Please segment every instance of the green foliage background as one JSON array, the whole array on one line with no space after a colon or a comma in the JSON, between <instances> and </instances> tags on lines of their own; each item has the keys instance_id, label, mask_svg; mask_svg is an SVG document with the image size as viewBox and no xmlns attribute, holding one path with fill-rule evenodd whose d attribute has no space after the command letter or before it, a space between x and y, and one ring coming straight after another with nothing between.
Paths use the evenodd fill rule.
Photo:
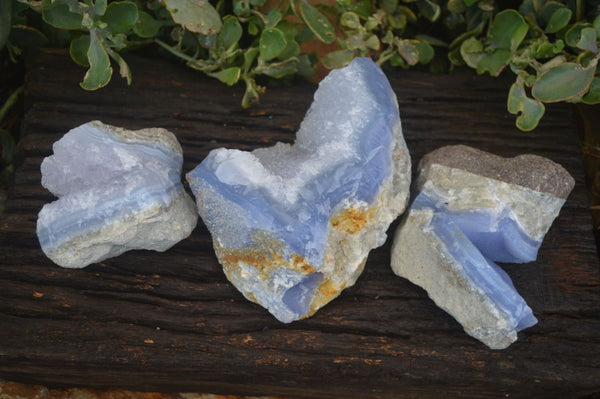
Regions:
<instances>
[{"instance_id":1,"label":"green foliage background","mask_svg":"<svg viewBox=\"0 0 600 399\"><path fill-rule=\"evenodd\" d=\"M418 67L439 71L449 71L462 66L472 68L476 73L498 76L505 71L514 73L515 81L508 90L507 109L516 116L516 125L525 132L534 129L544 114L546 103L563 101L593 104L600 102L600 79L597 73L600 30L599 6L597 1L571 0L524 0L521 4L486 0L338 0L317 4L304 0L234 0L228 1L186 0L1 0L0 5L0 46L16 61L24 48L51 44L68 46L72 60L87 69L80 86L87 90L96 90L108 84L115 70L130 83L133 76L124 55L128 51L150 46L162 49L182 60L188 65L228 85L244 82L246 89L241 106L248 107L265 92L264 79L285 79L291 76L311 76L319 65L332 69L343 66L357 56L370 56L379 63L401 68ZM327 46L319 56L309 49L315 41Z\"/></svg>"}]
</instances>

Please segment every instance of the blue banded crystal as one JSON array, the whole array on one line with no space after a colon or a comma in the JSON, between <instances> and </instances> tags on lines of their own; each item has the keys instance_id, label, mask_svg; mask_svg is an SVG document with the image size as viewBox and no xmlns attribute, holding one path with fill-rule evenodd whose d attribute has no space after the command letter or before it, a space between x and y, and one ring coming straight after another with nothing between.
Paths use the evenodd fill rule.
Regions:
<instances>
[{"instance_id":1,"label":"blue banded crystal","mask_svg":"<svg viewBox=\"0 0 600 399\"><path fill-rule=\"evenodd\" d=\"M37 234L42 249L51 260L64 267L78 268L118 255L130 249L153 249L162 252L189 235L196 225L197 215L193 201L185 192L180 176L183 159L181 148L173 134L163 129L149 129L130 131L93 121L73 129L53 145L54 153L41 163L42 185L60 198L44 206L38 215Z\"/></svg>"},{"instance_id":2,"label":"blue banded crystal","mask_svg":"<svg viewBox=\"0 0 600 399\"><path fill-rule=\"evenodd\" d=\"M346 68L333 71L321 83L314 97L314 101L300 127L294 145L279 143L272 147L246 152L221 148L212 151L203 162L186 176L197 199L199 213L212 234L216 252L227 276L246 297L264 306L281 321L288 322L309 316L347 287L352 285L362 270L369 251L385 242L385 232L391 222L405 207L410 179L410 159L402 136L399 113L395 95L381 69L369 58L357 58Z\"/></svg>"},{"instance_id":3,"label":"blue banded crystal","mask_svg":"<svg viewBox=\"0 0 600 399\"><path fill-rule=\"evenodd\" d=\"M503 349L516 340L518 331L538 323L532 311L516 290L509 276L495 262L525 263L535 260L544 236L557 216L574 184L573 179L561 166L541 157L530 155L507 159L464 146L449 146L426 155L420 164L418 184L419 192L412 204L406 218L397 230L392 250L392 267L395 273L424 288L435 303L453 316L464 328L466 332L493 349Z\"/></svg>"}]
</instances>

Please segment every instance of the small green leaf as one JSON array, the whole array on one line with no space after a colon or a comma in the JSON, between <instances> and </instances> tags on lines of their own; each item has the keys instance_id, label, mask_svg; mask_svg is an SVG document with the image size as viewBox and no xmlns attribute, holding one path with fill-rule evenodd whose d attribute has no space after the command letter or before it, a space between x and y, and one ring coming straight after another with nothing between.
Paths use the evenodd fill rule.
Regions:
<instances>
[{"instance_id":1,"label":"small green leaf","mask_svg":"<svg viewBox=\"0 0 600 399\"><path fill-rule=\"evenodd\" d=\"M86 73L83 80L79 85L86 90L95 90L107 85L111 78L113 70L111 66L109 57L100 40L96 32L92 31L90 34L90 45L87 54L90 67Z\"/></svg>"},{"instance_id":2,"label":"small green leaf","mask_svg":"<svg viewBox=\"0 0 600 399\"><path fill-rule=\"evenodd\" d=\"M496 15L492 24L489 36L488 37L488 44L494 49L498 49L515 51L519 46L527 34L529 27L523 17L517 11L510 9L501 12Z\"/></svg>"},{"instance_id":3,"label":"small green leaf","mask_svg":"<svg viewBox=\"0 0 600 399\"><path fill-rule=\"evenodd\" d=\"M292 39L288 39L286 47L284 49L278 56L279 59L283 60L291 58L296 57L300 54L301 49L299 43Z\"/></svg>"},{"instance_id":4,"label":"small green leaf","mask_svg":"<svg viewBox=\"0 0 600 399\"><path fill-rule=\"evenodd\" d=\"M532 89L532 94L534 98L544 102L556 102L570 99L586 92L589 88L593 80L596 69L597 60L594 60L585 68L578 64L574 63L566 63L556 66L539 76Z\"/></svg>"},{"instance_id":5,"label":"small green leaf","mask_svg":"<svg viewBox=\"0 0 600 399\"><path fill-rule=\"evenodd\" d=\"M599 15L594 19L593 24L593 26L596 31L597 35L597 36L600 40L600 15Z\"/></svg>"},{"instance_id":6,"label":"small green leaf","mask_svg":"<svg viewBox=\"0 0 600 399\"><path fill-rule=\"evenodd\" d=\"M565 41L567 45L573 47L577 47L577 45L581 39L581 33L584 28L591 27L592 25L586 22L578 22L570 27L566 32L565 37Z\"/></svg>"},{"instance_id":7,"label":"small green leaf","mask_svg":"<svg viewBox=\"0 0 600 399\"><path fill-rule=\"evenodd\" d=\"M138 20L134 27L134 31L139 37L144 38L151 38L157 36L162 25L162 23L153 18L150 14L144 11L139 11Z\"/></svg>"},{"instance_id":8,"label":"small green leaf","mask_svg":"<svg viewBox=\"0 0 600 399\"><path fill-rule=\"evenodd\" d=\"M208 73L209 76L216 78L222 82L230 86L238 82L241 75L241 68L237 67L231 67L212 73Z\"/></svg>"},{"instance_id":9,"label":"small green leaf","mask_svg":"<svg viewBox=\"0 0 600 399\"><path fill-rule=\"evenodd\" d=\"M98 16L102 16L105 14L107 7L107 0L95 0L94 4L93 13Z\"/></svg>"},{"instance_id":10,"label":"small green leaf","mask_svg":"<svg viewBox=\"0 0 600 399\"><path fill-rule=\"evenodd\" d=\"M466 11L467 6L466 5L464 1L465 0L449 0L447 3L446 7L450 13L455 14L460 14Z\"/></svg>"},{"instance_id":11,"label":"small green leaf","mask_svg":"<svg viewBox=\"0 0 600 399\"><path fill-rule=\"evenodd\" d=\"M476 69L481 59L484 55L483 50L484 46L479 40L474 37L471 37L463 42L460 47L460 54L467 65L472 68Z\"/></svg>"},{"instance_id":12,"label":"small green leaf","mask_svg":"<svg viewBox=\"0 0 600 399\"><path fill-rule=\"evenodd\" d=\"M477 66L477 74L482 74L487 71L491 76L495 77L499 76L502 71L508 63L510 59L511 55L509 50L498 49L493 52L484 54L480 60Z\"/></svg>"},{"instance_id":13,"label":"small green leaf","mask_svg":"<svg viewBox=\"0 0 600 399\"><path fill-rule=\"evenodd\" d=\"M347 27L351 29L357 29L361 26L359 17L356 13L352 12L346 12L341 15L340 20L341 25Z\"/></svg>"},{"instance_id":14,"label":"small green leaf","mask_svg":"<svg viewBox=\"0 0 600 399\"><path fill-rule=\"evenodd\" d=\"M596 53L598 49L597 42L597 37L596 30L591 27L586 27L581 30L580 34L580 38L576 45L580 49L592 52L592 53Z\"/></svg>"},{"instance_id":15,"label":"small green leaf","mask_svg":"<svg viewBox=\"0 0 600 399\"><path fill-rule=\"evenodd\" d=\"M120 2L114 2L109 4L102 19L107 25L106 29L113 34L125 33L134 28L138 20L138 12L137 7L134 2L122 1Z\"/></svg>"},{"instance_id":16,"label":"small green leaf","mask_svg":"<svg viewBox=\"0 0 600 399\"><path fill-rule=\"evenodd\" d=\"M586 104L596 104L600 103L600 78L596 76L593 80L587 93L582 99L582 102Z\"/></svg>"},{"instance_id":17,"label":"small green leaf","mask_svg":"<svg viewBox=\"0 0 600 399\"><path fill-rule=\"evenodd\" d=\"M250 48L244 52L244 72L248 72L252 66L255 60L259 53L259 49L255 47Z\"/></svg>"},{"instance_id":18,"label":"small green leaf","mask_svg":"<svg viewBox=\"0 0 600 399\"><path fill-rule=\"evenodd\" d=\"M332 43L335 39L335 32L333 26L323 14L305 0L301 0L300 7L300 12L306 24L309 28L319 40L325 43Z\"/></svg>"},{"instance_id":19,"label":"small green leaf","mask_svg":"<svg viewBox=\"0 0 600 399\"><path fill-rule=\"evenodd\" d=\"M344 49L332 52L325 55L321 58L321 62L326 68L330 69L334 69L343 67L347 65L351 62L354 57L354 52L350 50Z\"/></svg>"},{"instance_id":20,"label":"small green leaf","mask_svg":"<svg viewBox=\"0 0 600 399\"><path fill-rule=\"evenodd\" d=\"M314 75L316 73L316 69L314 65L316 62L311 59L311 55L307 54L303 54L298 57L299 61L298 68L298 75L305 77L309 77Z\"/></svg>"},{"instance_id":21,"label":"small green leaf","mask_svg":"<svg viewBox=\"0 0 600 399\"><path fill-rule=\"evenodd\" d=\"M383 9L387 14L393 14L396 10L398 6L398 0L380 0L379 3L379 7Z\"/></svg>"},{"instance_id":22,"label":"small green leaf","mask_svg":"<svg viewBox=\"0 0 600 399\"><path fill-rule=\"evenodd\" d=\"M125 61L117 52L110 50L109 49L108 53L110 56L112 58L118 63L119 67L120 76L126 79L128 85L131 85L132 80L132 76L131 71L129 67Z\"/></svg>"},{"instance_id":23,"label":"small green leaf","mask_svg":"<svg viewBox=\"0 0 600 399\"><path fill-rule=\"evenodd\" d=\"M441 14L441 7L433 1L429 0L417 0L417 6L422 15L430 21L433 22L437 21Z\"/></svg>"},{"instance_id":24,"label":"small green leaf","mask_svg":"<svg viewBox=\"0 0 600 399\"><path fill-rule=\"evenodd\" d=\"M276 28L270 28L263 30L259 40L259 48L260 56L263 60L267 61L272 59L278 56L285 48L287 44L286 40L282 31Z\"/></svg>"},{"instance_id":25,"label":"small green leaf","mask_svg":"<svg viewBox=\"0 0 600 399\"><path fill-rule=\"evenodd\" d=\"M380 47L380 41L376 34L372 34L365 40L365 44L367 48L377 51L379 51Z\"/></svg>"},{"instance_id":26,"label":"small green leaf","mask_svg":"<svg viewBox=\"0 0 600 399\"><path fill-rule=\"evenodd\" d=\"M217 47L223 51L227 51L232 49L236 47L238 42L242 36L242 28L237 18L232 16L228 16L223 19L223 24L217 40Z\"/></svg>"},{"instance_id":27,"label":"small green leaf","mask_svg":"<svg viewBox=\"0 0 600 399\"><path fill-rule=\"evenodd\" d=\"M206 0L163 0L174 21L183 26L189 31L206 35L219 33L222 25L220 16L214 7ZM241 3L245 3L243 0Z\"/></svg>"},{"instance_id":28,"label":"small green leaf","mask_svg":"<svg viewBox=\"0 0 600 399\"><path fill-rule=\"evenodd\" d=\"M428 64L433 58L435 54L434 50L432 46L425 42L417 42L416 45L419 55L419 63L424 64Z\"/></svg>"},{"instance_id":29,"label":"small green leaf","mask_svg":"<svg viewBox=\"0 0 600 399\"><path fill-rule=\"evenodd\" d=\"M397 45L398 52L401 56L408 64L412 66L416 65L419 61L419 53L417 48L413 42L406 40L398 40Z\"/></svg>"},{"instance_id":30,"label":"small green leaf","mask_svg":"<svg viewBox=\"0 0 600 399\"><path fill-rule=\"evenodd\" d=\"M269 64L263 67L260 72L263 74L276 79L289 75L296 73L298 69L298 58L292 58L280 62L274 63Z\"/></svg>"},{"instance_id":31,"label":"small green leaf","mask_svg":"<svg viewBox=\"0 0 600 399\"><path fill-rule=\"evenodd\" d=\"M79 12L73 12L68 4L48 1L43 3L42 12L42 16L44 21L55 28L71 30L78 30L82 28L83 13Z\"/></svg>"},{"instance_id":32,"label":"small green leaf","mask_svg":"<svg viewBox=\"0 0 600 399\"><path fill-rule=\"evenodd\" d=\"M523 131L531 131L537 126L545 111L544 104L528 97L527 96L522 86L514 82L510 89L507 102L508 111L512 114L521 114L517 117L516 124L519 129Z\"/></svg>"},{"instance_id":33,"label":"small green leaf","mask_svg":"<svg viewBox=\"0 0 600 399\"><path fill-rule=\"evenodd\" d=\"M75 63L81 66L89 67L88 55L87 55L90 45L90 35L84 34L76 38L71 41L69 50L71 57Z\"/></svg>"},{"instance_id":34,"label":"small green leaf","mask_svg":"<svg viewBox=\"0 0 600 399\"><path fill-rule=\"evenodd\" d=\"M265 27L267 28L271 28L276 26L281 20L282 19L282 15L278 8L271 8L267 16L268 21Z\"/></svg>"},{"instance_id":35,"label":"small green leaf","mask_svg":"<svg viewBox=\"0 0 600 399\"><path fill-rule=\"evenodd\" d=\"M571 18L572 14L571 10L567 8L558 8L552 15L546 27L545 31L548 33L555 33L559 31L567 26Z\"/></svg>"},{"instance_id":36,"label":"small green leaf","mask_svg":"<svg viewBox=\"0 0 600 399\"><path fill-rule=\"evenodd\" d=\"M12 0L4 1L0 1L0 50L3 49L8 39L11 28Z\"/></svg>"}]
</instances>

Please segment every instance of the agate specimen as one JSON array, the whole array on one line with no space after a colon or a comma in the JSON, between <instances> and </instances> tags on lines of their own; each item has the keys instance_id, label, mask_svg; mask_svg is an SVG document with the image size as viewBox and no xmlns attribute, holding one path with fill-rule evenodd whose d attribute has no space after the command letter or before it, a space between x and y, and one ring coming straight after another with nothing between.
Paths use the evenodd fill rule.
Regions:
<instances>
[{"instance_id":1,"label":"agate specimen","mask_svg":"<svg viewBox=\"0 0 600 399\"><path fill-rule=\"evenodd\" d=\"M388 226L405 209L410 181L410 157L403 138L396 97L381 69L368 58L357 58L346 68L332 71L320 84L314 96L314 101L300 127L294 145L279 143L272 147L248 152L220 148L212 151L205 160L186 176L196 197L199 213L212 234L215 251L227 277L247 298L265 307L280 321L289 322L310 316L346 288L353 285L362 271L370 250L384 243Z\"/></svg>"},{"instance_id":2,"label":"agate specimen","mask_svg":"<svg viewBox=\"0 0 600 399\"><path fill-rule=\"evenodd\" d=\"M155 128L131 131L93 121L71 130L53 145L53 155L44 159L41 166L43 186L60 198L44 206L38 215L37 232L42 249L46 255L58 265L70 268L80 268L120 254L131 249L149 249L164 251L191 233L197 222L197 214L193 200L184 190L181 180L182 150L174 135L166 130Z\"/></svg>"},{"instance_id":3,"label":"agate specimen","mask_svg":"<svg viewBox=\"0 0 600 399\"><path fill-rule=\"evenodd\" d=\"M535 260L542 241L573 187L574 181L565 169L550 160L534 155L524 155L509 159L503 158L465 146L447 146L425 155L419 166L418 194L410 208L407 217L397 230L392 250L392 267L395 273L424 288L437 305L452 315L464 328L466 332L493 349L504 349L517 339L517 332L538 323L530 308L515 289L509 277L495 262L523 263Z\"/></svg>"}]
</instances>

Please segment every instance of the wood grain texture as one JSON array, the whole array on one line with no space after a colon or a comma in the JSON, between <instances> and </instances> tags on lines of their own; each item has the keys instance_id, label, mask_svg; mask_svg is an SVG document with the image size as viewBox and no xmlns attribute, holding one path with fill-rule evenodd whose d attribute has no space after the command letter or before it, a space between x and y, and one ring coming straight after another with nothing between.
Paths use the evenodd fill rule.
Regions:
<instances>
[{"instance_id":1,"label":"wood grain texture","mask_svg":"<svg viewBox=\"0 0 600 399\"><path fill-rule=\"evenodd\" d=\"M388 75L398 97L405 136L415 165L424 154L445 144L466 144L504 156L532 153L548 157L566 167L576 180L576 186L545 239L536 262L504 266L540 323L520 333L518 341L504 351L493 351L465 334L454 320L430 301L425 291L394 275L390 268L390 241L372 252L359 282L310 318L285 325L275 320L266 310L246 300L226 279L214 255L210 235L201 221L191 236L166 252L134 251L81 270L65 270L53 264L41 251L35 233L37 212L54 197L41 187L39 167L43 157L51 153L51 144L73 127L93 119L128 128L163 127L175 133L184 148L184 173L192 169L210 150L221 146L248 149L271 145L278 141L291 141L311 101L315 86L304 83L285 88L271 88L259 106L244 111L239 107L243 90L224 86L170 62L127 55L135 76L132 87L127 87L115 77L109 87L90 94L77 86L84 71L70 64L63 52L43 51L30 60L27 76L26 110L19 147L22 158L6 213L0 221L0 378L53 386L117 387L136 390L187 391L308 398L580 397L600 391L600 267L592 230L573 110L567 105L550 105L541 126L533 133L519 133L505 107L508 81L468 75L444 76L394 70Z\"/></svg>"}]
</instances>

